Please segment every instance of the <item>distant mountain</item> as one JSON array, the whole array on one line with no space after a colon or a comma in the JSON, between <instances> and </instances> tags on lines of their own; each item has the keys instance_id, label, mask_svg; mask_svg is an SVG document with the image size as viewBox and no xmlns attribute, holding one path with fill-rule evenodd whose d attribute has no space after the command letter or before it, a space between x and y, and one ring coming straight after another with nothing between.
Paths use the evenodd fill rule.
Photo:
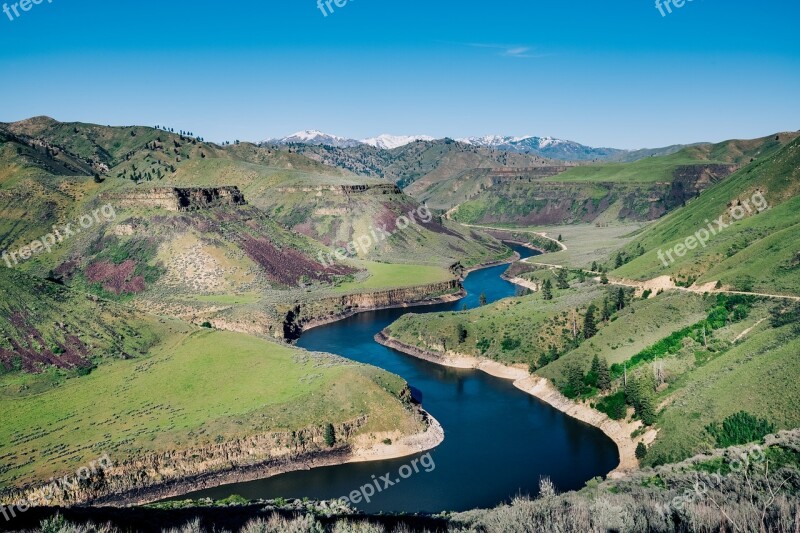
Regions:
<instances>
[{"instance_id":1,"label":"distant mountain","mask_svg":"<svg viewBox=\"0 0 800 533\"><path fill-rule=\"evenodd\" d=\"M328 146L336 148L352 148L365 145L381 149L390 150L402 147L413 142L421 140L428 141L434 141L433 137L424 135L398 136L385 134L362 140L351 139L325 133L318 130L306 130L281 138L266 139L262 144L281 145L295 145L299 144L311 146Z\"/></svg>"},{"instance_id":2,"label":"distant mountain","mask_svg":"<svg viewBox=\"0 0 800 533\"><path fill-rule=\"evenodd\" d=\"M353 139L349 139L329 134L316 130L304 130L306 131L297 132L286 137L266 140L264 144L282 145L299 144L315 146L330 146L340 148L349 148L356 147L362 144L361 142Z\"/></svg>"},{"instance_id":3,"label":"distant mountain","mask_svg":"<svg viewBox=\"0 0 800 533\"><path fill-rule=\"evenodd\" d=\"M667 147L651 149L631 150L587 146L573 141L558 139L552 137L487 135L489 136L460 138L456 141L468 145L498 151L532 155L554 160L569 161L604 161L631 162L649 157L669 155L682 149L686 145L675 145ZM262 144L285 146L290 145L323 146L348 149L368 146L382 150L394 150L419 141L431 142L437 139L426 135L399 136L387 134L361 140L352 139L329 134L316 130L307 130L285 137L266 140Z\"/></svg>"},{"instance_id":4,"label":"distant mountain","mask_svg":"<svg viewBox=\"0 0 800 533\"><path fill-rule=\"evenodd\" d=\"M386 134L380 135L380 136L362 140L361 143L378 148L390 150L401 147L416 141L434 141L433 137L425 135L405 136L397 136Z\"/></svg>"},{"instance_id":5,"label":"distant mountain","mask_svg":"<svg viewBox=\"0 0 800 533\"><path fill-rule=\"evenodd\" d=\"M500 136L471 137L458 140L467 144L491 148L498 150L520 153L530 153L553 159L573 161L610 160L615 159L627 153L627 151L611 148L596 148L583 145L576 142L547 137L524 136L520 137Z\"/></svg>"}]
</instances>

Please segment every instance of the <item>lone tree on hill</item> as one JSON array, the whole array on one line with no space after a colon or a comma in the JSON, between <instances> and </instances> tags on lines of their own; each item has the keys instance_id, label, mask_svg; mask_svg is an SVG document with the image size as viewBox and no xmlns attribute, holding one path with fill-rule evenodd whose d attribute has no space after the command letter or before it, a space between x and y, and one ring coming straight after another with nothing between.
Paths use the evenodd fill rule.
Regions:
<instances>
[{"instance_id":1,"label":"lone tree on hill","mask_svg":"<svg viewBox=\"0 0 800 533\"><path fill-rule=\"evenodd\" d=\"M324 438L325 442L328 447L333 447L336 442L335 432L334 428L332 424L328 423L325 428L324 434Z\"/></svg>"}]
</instances>

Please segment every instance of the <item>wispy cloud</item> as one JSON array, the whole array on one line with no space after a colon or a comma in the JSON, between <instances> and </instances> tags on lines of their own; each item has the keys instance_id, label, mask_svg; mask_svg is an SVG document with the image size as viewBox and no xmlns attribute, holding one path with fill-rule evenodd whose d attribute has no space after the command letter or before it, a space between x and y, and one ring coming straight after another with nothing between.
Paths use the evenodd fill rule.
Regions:
<instances>
[{"instance_id":1,"label":"wispy cloud","mask_svg":"<svg viewBox=\"0 0 800 533\"><path fill-rule=\"evenodd\" d=\"M538 53L535 48L527 46L486 43L464 43L468 46L476 48L481 48L490 49L498 51L498 55L505 57L522 58L539 58L546 57L551 54Z\"/></svg>"}]
</instances>

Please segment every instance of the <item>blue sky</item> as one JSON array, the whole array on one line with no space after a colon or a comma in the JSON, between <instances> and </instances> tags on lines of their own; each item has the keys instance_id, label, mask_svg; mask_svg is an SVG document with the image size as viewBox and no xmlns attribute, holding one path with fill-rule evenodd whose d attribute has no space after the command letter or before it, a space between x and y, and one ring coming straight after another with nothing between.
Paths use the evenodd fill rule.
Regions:
<instances>
[{"instance_id":1,"label":"blue sky","mask_svg":"<svg viewBox=\"0 0 800 533\"><path fill-rule=\"evenodd\" d=\"M357 139L384 133L459 137L484 134L549 135L593 145L633 148L762 136L778 131L800 129L800 39L797 31L800 3L793 1L694 0L662 17L653 0L557 1L354 0L324 17L314 0L169 1L45 0L12 20L0 11L0 121L12 121L36 115L114 125L165 125L191 131L210 140L257 140L313 128Z\"/></svg>"}]
</instances>

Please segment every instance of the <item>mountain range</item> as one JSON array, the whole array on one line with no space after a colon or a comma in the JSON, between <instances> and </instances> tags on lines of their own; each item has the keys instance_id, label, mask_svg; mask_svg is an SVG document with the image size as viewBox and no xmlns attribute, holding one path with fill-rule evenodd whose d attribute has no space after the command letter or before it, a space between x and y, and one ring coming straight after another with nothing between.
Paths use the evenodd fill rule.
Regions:
<instances>
[{"instance_id":1,"label":"mountain range","mask_svg":"<svg viewBox=\"0 0 800 533\"><path fill-rule=\"evenodd\" d=\"M613 161L628 162L652 156L673 154L685 146L679 145L653 149L631 150L603 147L591 147L577 142L550 137L485 135L478 137L468 137L456 139L457 142L472 146L507 152L536 155L552 159L566 161ZM290 145L327 146L337 148L354 148L365 145L386 150L394 150L418 141L432 142L438 139L427 135L397 135L383 134L376 137L359 140L337 136L317 130L304 130L285 137L268 139L261 144L285 146Z\"/></svg>"}]
</instances>

